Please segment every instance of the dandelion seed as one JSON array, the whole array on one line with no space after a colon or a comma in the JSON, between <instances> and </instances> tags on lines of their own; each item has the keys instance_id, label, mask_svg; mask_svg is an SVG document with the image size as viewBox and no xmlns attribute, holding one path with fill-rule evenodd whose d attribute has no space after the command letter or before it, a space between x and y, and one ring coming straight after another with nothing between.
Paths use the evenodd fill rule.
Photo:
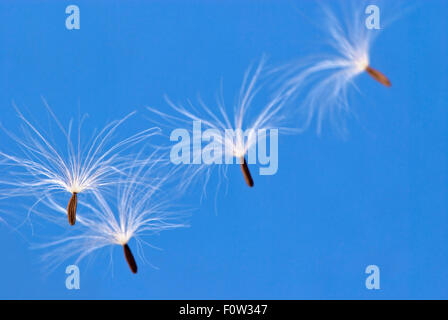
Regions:
<instances>
[{"instance_id":1,"label":"dandelion seed","mask_svg":"<svg viewBox=\"0 0 448 320\"><path fill-rule=\"evenodd\" d=\"M119 120L110 123L97 133L93 132L88 139L84 139L84 131L82 127L85 117L80 122L75 142L72 142L73 120L69 123L67 131L61 123L44 100L46 108L65 139L67 152L56 143L52 143L53 137L48 137L34 125L16 108L17 114L23 125L23 132L19 136L3 128L8 135L19 147L19 151L15 153L0 151L0 166L4 168L5 176L0 179L0 199L33 196L37 197L36 205L49 195L53 196L64 193L70 194L71 198L66 209L66 213L70 224L75 224L78 198L82 195L106 190L116 184L119 176L134 162L130 160L133 155L124 155L125 151L159 132L158 128L150 128L113 143L117 131L135 112L131 113ZM34 204L28 214L33 210Z\"/></svg>"},{"instance_id":2,"label":"dandelion seed","mask_svg":"<svg viewBox=\"0 0 448 320\"><path fill-rule=\"evenodd\" d=\"M253 187L254 183L248 167L245 157L241 157L241 169L243 173L244 178L246 182L249 187Z\"/></svg>"},{"instance_id":3,"label":"dandelion seed","mask_svg":"<svg viewBox=\"0 0 448 320\"><path fill-rule=\"evenodd\" d=\"M138 271L136 258L146 261L143 252L143 245L152 246L143 238L151 235L158 234L162 231L188 226L180 221L185 217L185 211L172 209L176 207L175 202L180 195L178 191L173 192L172 184L177 183L175 170L168 168L168 162L156 152L146 156L143 151L134 157L134 163L127 168L115 185L115 193L104 194L96 191L89 194L87 201L83 200L78 201L77 228L70 228L70 234L58 240L46 244L36 245L37 248L46 249L47 253L43 257L48 269L52 270L68 258L76 257L76 264L100 249L118 246L122 248L126 262L133 273ZM53 197L49 196L42 201L46 206L61 218L65 218L66 210ZM135 257L130 248L131 240L138 246Z\"/></svg>"},{"instance_id":4,"label":"dandelion seed","mask_svg":"<svg viewBox=\"0 0 448 320\"><path fill-rule=\"evenodd\" d=\"M192 132L193 144L196 144L194 130L190 129L193 123L200 123L204 131L212 133L214 149L220 151L205 155L202 149L193 148L191 157L193 162L184 163L185 173L182 179L183 183L180 187L187 188L196 177L205 176L204 192L205 194L205 186L209 180L213 165L219 165L221 174L226 175L228 164L234 163L241 164L242 173L248 185L252 187L254 183L247 164L257 163L250 151L265 137L260 139L259 133L274 130L283 133L294 133L298 131L289 128L285 125L292 119L288 115L288 111L285 107L286 100L284 95L266 96L260 97L259 92L265 86L267 79L261 84L261 80L264 76L265 60L263 58L255 69L249 68L245 73L237 101L233 107L233 116L230 115L221 95L217 100L216 107L213 109L208 106L199 98L199 109L188 100L188 107L173 103L168 97L166 100L173 110L177 112L179 116L166 113L154 108L147 109L161 117L165 123L169 122L177 128L181 128ZM207 161L203 161L206 156Z\"/></svg>"},{"instance_id":5,"label":"dandelion seed","mask_svg":"<svg viewBox=\"0 0 448 320\"><path fill-rule=\"evenodd\" d=\"M391 83L389 79L383 74L377 70L374 69L369 66L366 68L366 72L374 79L382 84L387 87L391 87Z\"/></svg>"},{"instance_id":6,"label":"dandelion seed","mask_svg":"<svg viewBox=\"0 0 448 320\"><path fill-rule=\"evenodd\" d=\"M67 211L68 220L70 225L74 225L76 221L76 217L77 201L77 194L78 193L74 192L68 204Z\"/></svg>"}]
</instances>

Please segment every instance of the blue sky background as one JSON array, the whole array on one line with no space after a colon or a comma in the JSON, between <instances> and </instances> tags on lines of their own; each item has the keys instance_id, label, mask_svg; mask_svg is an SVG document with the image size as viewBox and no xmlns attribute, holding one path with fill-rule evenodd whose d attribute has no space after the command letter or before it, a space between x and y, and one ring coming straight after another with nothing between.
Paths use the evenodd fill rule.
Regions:
<instances>
[{"instance_id":1,"label":"blue sky background","mask_svg":"<svg viewBox=\"0 0 448 320\"><path fill-rule=\"evenodd\" d=\"M181 205L198 207L190 219L191 227L167 232L147 240L164 250L146 249L146 256L159 270L141 264L138 275L131 274L118 247L114 248L113 274L109 268L106 249L90 263L81 264L81 291L65 289L65 264L46 277L39 259L42 252L28 249L36 239L27 228L22 230L22 236L0 223L0 298L106 299L111 298L140 299L333 299L448 298L448 232L447 197L448 113L447 109L448 51L446 39L448 4L445 0L415 0L397 8L413 7L382 32L371 52L372 65L386 73L394 85L388 90L362 74L356 81L362 93L351 100L359 119L349 119L349 136L342 138L331 131L327 121L321 138L312 130L297 136L279 136L279 172L273 176L254 176L256 186L251 190L245 185L238 166L229 168L228 191L220 193L216 203L212 194L200 204L198 195L203 187L198 184L184 196ZM235 100L246 67L267 53L272 64L282 64L311 53L324 38L317 26L319 13L315 1L109 1L0 1L0 120L11 128L18 124L11 101L30 112L44 128L48 121L40 96L45 97L63 124L79 114L90 113L89 126L98 127L135 109L146 115L144 107L149 105L169 112L163 93L179 101L200 94L211 103L223 78L224 96L229 105ZM68 31L65 27L65 6L77 4L81 11L81 30ZM381 290L365 289L365 268L371 264L379 265L381 272ZM148 126L148 121L138 116L127 129L130 133ZM7 150L14 146L1 134L0 148ZM384 5L382 12L384 18L400 11ZM18 206L9 213L20 221L24 210Z\"/></svg>"}]
</instances>

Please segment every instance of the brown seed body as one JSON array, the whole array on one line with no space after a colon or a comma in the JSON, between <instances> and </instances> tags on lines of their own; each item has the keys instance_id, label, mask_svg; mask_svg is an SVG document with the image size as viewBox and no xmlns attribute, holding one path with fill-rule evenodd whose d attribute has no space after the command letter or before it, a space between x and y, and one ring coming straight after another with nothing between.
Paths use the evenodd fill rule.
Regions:
<instances>
[{"instance_id":1,"label":"brown seed body","mask_svg":"<svg viewBox=\"0 0 448 320\"><path fill-rule=\"evenodd\" d=\"M135 261L134 257L127 243L123 245L124 250L124 254L127 262L132 272L132 273L136 274L137 272L137 265Z\"/></svg>"},{"instance_id":2,"label":"brown seed body","mask_svg":"<svg viewBox=\"0 0 448 320\"><path fill-rule=\"evenodd\" d=\"M366 72L374 79L382 84L387 87L389 87L391 86L391 82L390 81L384 74L379 71L374 69L369 66L366 68Z\"/></svg>"},{"instance_id":3,"label":"brown seed body","mask_svg":"<svg viewBox=\"0 0 448 320\"><path fill-rule=\"evenodd\" d=\"M244 178L246 182L249 187L253 187L254 185L254 183L245 158L243 157L241 157L241 168Z\"/></svg>"},{"instance_id":4,"label":"brown seed body","mask_svg":"<svg viewBox=\"0 0 448 320\"><path fill-rule=\"evenodd\" d=\"M74 225L76 221L76 217L77 201L77 194L78 193L74 192L68 204L67 208L67 212L68 220L70 225Z\"/></svg>"}]
</instances>

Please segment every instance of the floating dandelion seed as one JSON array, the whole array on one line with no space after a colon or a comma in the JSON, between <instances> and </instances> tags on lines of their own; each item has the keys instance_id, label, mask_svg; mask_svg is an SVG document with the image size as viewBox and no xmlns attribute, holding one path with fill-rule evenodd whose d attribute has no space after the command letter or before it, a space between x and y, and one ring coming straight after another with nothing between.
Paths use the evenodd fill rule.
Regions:
<instances>
[{"instance_id":1,"label":"floating dandelion seed","mask_svg":"<svg viewBox=\"0 0 448 320\"><path fill-rule=\"evenodd\" d=\"M99 249L112 246L119 246L123 248L124 257L132 273L137 273L137 262L131 250L129 242L134 239L139 257L144 260L143 245L149 245L142 237L159 233L163 231L187 226L181 222L184 216L181 210L172 213L178 194L169 193L169 184L174 182L175 171L166 169L168 162L154 153L142 160L135 160L134 165L129 167L116 185L116 195L109 194L108 197L98 192L94 192L89 195L90 201L79 201L80 207L78 217L78 228L69 230L73 233L62 239L42 245L36 247L49 250L44 256L44 261L49 262L48 268L54 268L68 258L76 257L76 264L86 257ZM66 210L51 197L46 197L44 203L49 208L62 216ZM142 159L142 154L138 154L135 159Z\"/></svg>"},{"instance_id":2,"label":"floating dandelion seed","mask_svg":"<svg viewBox=\"0 0 448 320\"><path fill-rule=\"evenodd\" d=\"M319 58L313 57L301 63L289 64L274 71L287 69L280 91L292 99L302 98L299 112L303 112L304 120L302 131L309 126L313 118L317 116L317 133L321 133L323 118L328 114L332 120L342 120L342 115L349 112L348 91L350 86L356 87L354 81L356 77L363 73L367 73L375 80L387 87L391 86L390 80L381 72L371 67L370 62L370 49L375 36L380 31L367 28L365 24L366 19L364 1L353 3L354 7L350 17L342 23L329 8L324 7L326 29L329 33L329 46L333 51L332 55Z\"/></svg>"},{"instance_id":3,"label":"floating dandelion seed","mask_svg":"<svg viewBox=\"0 0 448 320\"><path fill-rule=\"evenodd\" d=\"M114 135L118 128L136 112L131 113L120 120L111 122L86 142L81 139L81 127L85 117L80 122L76 144L72 142L72 134L73 120L69 123L67 132L45 101L44 102L48 111L65 138L67 152L61 152L59 148L34 125L15 107L18 115L23 123L23 134L19 136L5 129L6 133L14 140L20 149L18 154L7 153L0 150L1 166L9 168L10 179L1 180L0 198L20 197L33 195L38 197L37 204L47 195L62 192L68 192L71 196L67 206L66 212L70 225L75 225L78 197L80 193L97 192L116 183L116 179L129 164L129 156L123 156L122 152L157 133L157 129L153 128L142 131L116 143L112 143Z\"/></svg>"},{"instance_id":4,"label":"floating dandelion seed","mask_svg":"<svg viewBox=\"0 0 448 320\"><path fill-rule=\"evenodd\" d=\"M253 187L254 183L248 167L246 161L246 160L243 156L241 159L242 165L241 163L241 168L246 182L249 187Z\"/></svg>"},{"instance_id":5,"label":"floating dandelion seed","mask_svg":"<svg viewBox=\"0 0 448 320\"><path fill-rule=\"evenodd\" d=\"M206 140L210 141L208 147L212 146L214 153L208 153L207 147L203 149L193 147L192 156L188 155L188 160L182 164L192 164L187 171L183 179L184 185L188 186L199 173L205 172L206 184L210 177L212 164L230 164L235 162L240 164L244 178L248 186L252 187L254 183L248 165L256 163L255 154L250 152L260 141L266 139L266 132L273 130L279 130L276 132L291 133L297 131L285 127L285 123L290 120L285 109L285 96L281 94L267 98L267 102L255 102L255 98L264 85L259 83L263 75L265 60L263 58L254 70L250 67L245 73L238 99L233 108L233 122L229 115L221 94L217 101L216 109L209 108L199 97L199 109L188 100L188 108L174 103L166 97L168 104L181 116L176 116L162 112L149 106L148 110L158 115L166 122L174 123L177 129L182 128L192 132L193 145L202 143ZM182 150L191 148L189 139L180 143ZM198 138L195 133L195 123L199 123L200 130L204 129L204 134L200 133ZM225 174L227 166L220 166ZM190 129L193 123L193 130Z\"/></svg>"}]
</instances>

